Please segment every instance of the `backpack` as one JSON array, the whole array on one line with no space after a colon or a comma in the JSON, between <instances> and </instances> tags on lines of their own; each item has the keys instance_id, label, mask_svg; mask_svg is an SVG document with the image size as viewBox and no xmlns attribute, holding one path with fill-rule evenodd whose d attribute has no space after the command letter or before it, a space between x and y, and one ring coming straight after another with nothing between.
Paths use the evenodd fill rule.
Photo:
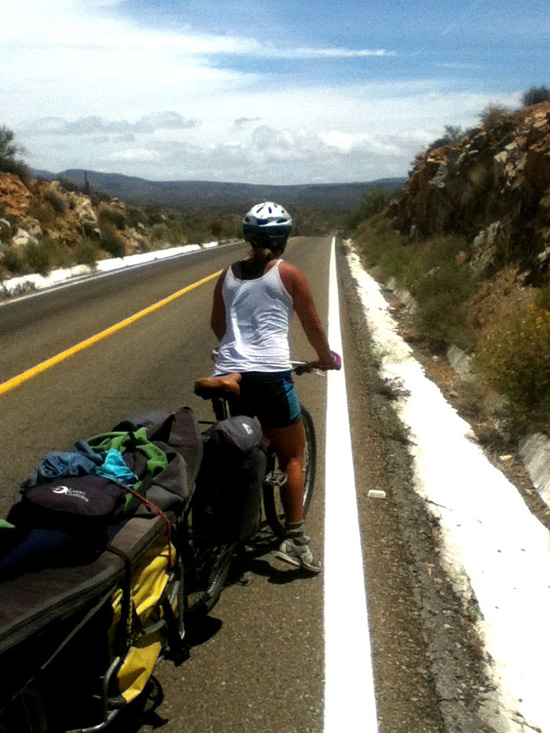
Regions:
<instances>
[{"instance_id":1,"label":"backpack","mask_svg":"<svg viewBox=\"0 0 550 733\"><path fill-rule=\"evenodd\" d=\"M22 492L20 500L14 504L7 519L19 527L47 529L59 531L76 538L98 552L104 549L107 544L112 526L124 511L126 492L121 486L101 476L87 475L83 476L61 476L51 481L39 483Z\"/></svg>"},{"instance_id":2,"label":"backpack","mask_svg":"<svg viewBox=\"0 0 550 733\"><path fill-rule=\"evenodd\" d=\"M192 528L195 533L211 537L213 541L241 542L253 536L257 530L260 522L261 490L266 467L266 454L262 447L262 429L252 417L236 416L219 422L208 431L205 437L203 458L197 479L192 508Z\"/></svg>"}]
</instances>

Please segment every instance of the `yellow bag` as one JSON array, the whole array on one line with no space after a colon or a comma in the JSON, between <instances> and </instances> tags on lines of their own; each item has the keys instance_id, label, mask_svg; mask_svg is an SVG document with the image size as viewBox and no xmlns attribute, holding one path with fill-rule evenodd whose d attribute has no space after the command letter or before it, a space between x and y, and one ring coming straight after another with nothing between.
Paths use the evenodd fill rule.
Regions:
<instances>
[{"instance_id":1,"label":"yellow bag","mask_svg":"<svg viewBox=\"0 0 550 733\"><path fill-rule=\"evenodd\" d=\"M166 537L160 537L148 551L137 569L131 575L131 600L132 608L128 620L128 631L129 647L117 675L120 693L127 703L136 698L144 689L150 677L165 642L165 629L154 628L163 616L161 601L169 580L169 545ZM112 602L114 615L110 633L110 645L114 657L115 637L117 627L121 619L123 592L121 588L114 594ZM172 557L176 553L172 547Z\"/></svg>"}]
</instances>

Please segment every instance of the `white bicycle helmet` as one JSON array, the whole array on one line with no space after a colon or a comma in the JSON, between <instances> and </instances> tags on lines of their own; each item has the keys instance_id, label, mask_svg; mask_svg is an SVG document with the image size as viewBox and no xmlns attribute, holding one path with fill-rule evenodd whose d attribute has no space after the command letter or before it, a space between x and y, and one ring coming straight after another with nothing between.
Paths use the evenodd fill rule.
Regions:
<instances>
[{"instance_id":1,"label":"white bicycle helmet","mask_svg":"<svg viewBox=\"0 0 550 733\"><path fill-rule=\"evenodd\" d=\"M289 213L281 206L273 202L263 202L252 207L243 219L242 223L244 239L254 245L265 246L273 245L278 246L284 246L292 229L292 219Z\"/></svg>"}]
</instances>

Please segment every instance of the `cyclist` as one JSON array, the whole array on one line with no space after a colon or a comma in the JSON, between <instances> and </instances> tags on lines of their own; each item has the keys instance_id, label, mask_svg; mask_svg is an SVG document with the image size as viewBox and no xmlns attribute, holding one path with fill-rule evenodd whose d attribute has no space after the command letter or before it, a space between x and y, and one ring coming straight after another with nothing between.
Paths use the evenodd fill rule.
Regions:
<instances>
[{"instance_id":1,"label":"cyclist","mask_svg":"<svg viewBox=\"0 0 550 733\"><path fill-rule=\"evenodd\" d=\"M322 566L314 557L303 529L303 460L305 436L298 399L292 380L289 356L289 329L292 312L296 311L309 342L317 353L319 367L325 369L340 369L340 357L330 350L326 334L318 316L307 280L299 268L280 259L292 229L292 219L284 207L272 202L263 202L252 207L242 221L244 239L252 245L250 256L227 267L218 279L214 293L210 326L221 343L215 353L215 375L242 374L239 412L258 417L265 435L275 449L281 469L287 474L287 481L281 489L281 499L285 515L286 536L275 555L286 562L314 573L320 572Z\"/></svg>"}]
</instances>

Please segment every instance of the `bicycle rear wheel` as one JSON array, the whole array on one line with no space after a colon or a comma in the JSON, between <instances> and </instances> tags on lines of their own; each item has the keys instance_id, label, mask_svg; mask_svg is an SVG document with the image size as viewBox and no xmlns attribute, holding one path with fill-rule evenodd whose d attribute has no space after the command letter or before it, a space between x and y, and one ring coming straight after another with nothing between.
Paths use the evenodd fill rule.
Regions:
<instances>
[{"instance_id":1,"label":"bicycle rear wheel","mask_svg":"<svg viewBox=\"0 0 550 733\"><path fill-rule=\"evenodd\" d=\"M189 536L186 550L183 560L185 565L184 578L185 589L184 594L184 612L194 614L208 614L217 603L224 588L230 571L237 543L228 541L218 540L208 536L201 536L191 531Z\"/></svg>"},{"instance_id":2,"label":"bicycle rear wheel","mask_svg":"<svg viewBox=\"0 0 550 733\"><path fill-rule=\"evenodd\" d=\"M286 479L286 475L279 470L277 458L273 449L268 449L268 466L263 486L263 499L267 522L274 533L279 537L284 537L285 532L284 513L280 497L280 487ZM305 442L303 470L304 474L303 513L304 519L307 514L312 497L314 488L316 471L316 439L313 421L309 412L302 406L302 417L305 433Z\"/></svg>"}]
</instances>

